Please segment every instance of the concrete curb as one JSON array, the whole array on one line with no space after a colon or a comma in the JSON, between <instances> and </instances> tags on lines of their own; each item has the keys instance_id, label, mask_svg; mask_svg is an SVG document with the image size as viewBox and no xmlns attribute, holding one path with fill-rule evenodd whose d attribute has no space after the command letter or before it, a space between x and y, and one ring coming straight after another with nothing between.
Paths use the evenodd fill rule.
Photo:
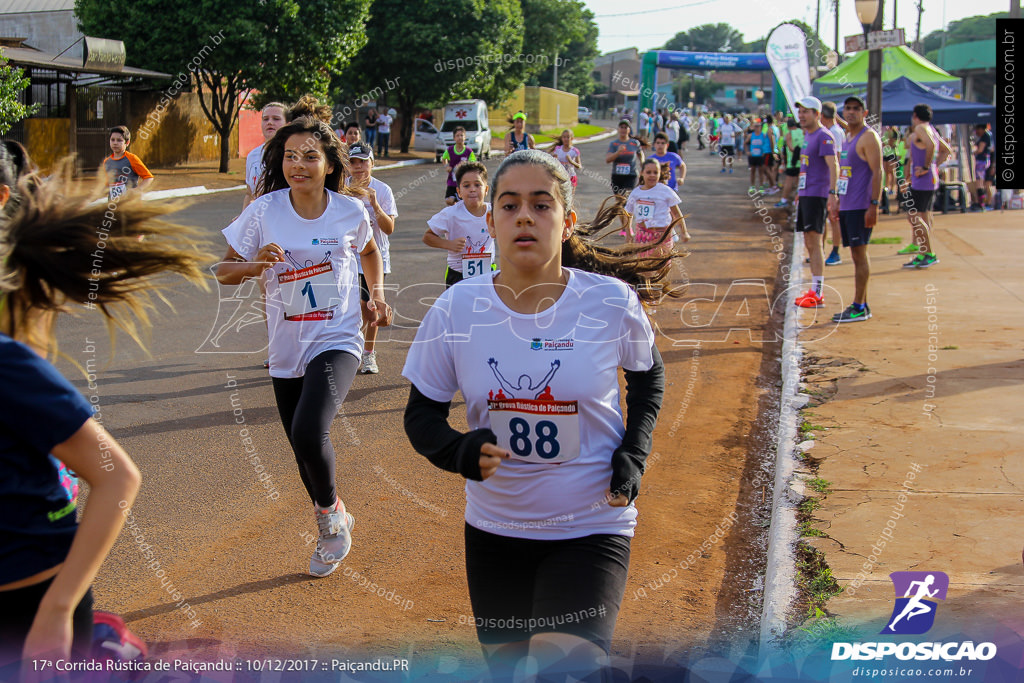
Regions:
<instances>
[{"instance_id":1,"label":"concrete curb","mask_svg":"<svg viewBox=\"0 0 1024 683\"><path fill-rule=\"evenodd\" d=\"M240 190L246 189L246 185L240 185L226 188L209 189L204 186L197 186L182 188L146 192L143 197L143 201L152 201L210 194Z\"/></svg>"},{"instance_id":2,"label":"concrete curb","mask_svg":"<svg viewBox=\"0 0 1024 683\"><path fill-rule=\"evenodd\" d=\"M763 656L785 632L788 612L796 596L795 544L798 540L795 505L792 498L791 487L797 464L795 456L799 416L798 411L806 404L808 397L799 393L802 350L798 340L800 309L793 304L802 283L803 244L799 233L794 232L790 271L791 277L784 303L786 310L781 360L782 389L780 393L772 509L764 588L764 599L760 627L760 644Z\"/></svg>"}]
</instances>

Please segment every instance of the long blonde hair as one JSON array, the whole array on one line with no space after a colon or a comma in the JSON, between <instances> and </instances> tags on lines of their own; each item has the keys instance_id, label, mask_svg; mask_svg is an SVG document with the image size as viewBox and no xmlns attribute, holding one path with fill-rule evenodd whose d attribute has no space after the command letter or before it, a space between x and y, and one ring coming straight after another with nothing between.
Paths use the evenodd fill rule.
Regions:
<instances>
[{"instance_id":1,"label":"long blonde hair","mask_svg":"<svg viewBox=\"0 0 1024 683\"><path fill-rule=\"evenodd\" d=\"M171 272L198 286L208 288L203 267L216 259L204 251L196 229L167 222L159 218L179 206L145 202L135 193L114 201L99 200L100 193L105 194L102 178L93 192L73 192L70 177L70 163L62 162L61 171L46 179L25 176L18 181L14 195L17 199L0 225L0 331L42 351L55 351L54 327L57 314L78 303L100 311L110 327L120 327L141 344L137 323L149 327L149 312L167 285L158 276Z\"/></svg>"}]
</instances>

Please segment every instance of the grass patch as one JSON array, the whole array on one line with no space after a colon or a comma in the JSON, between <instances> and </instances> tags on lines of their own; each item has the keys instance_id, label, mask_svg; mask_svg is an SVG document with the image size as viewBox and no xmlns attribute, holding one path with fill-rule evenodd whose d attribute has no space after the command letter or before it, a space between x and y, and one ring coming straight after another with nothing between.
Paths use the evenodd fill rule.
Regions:
<instances>
[{"instance_id":1,"label":"grass patch","mask_svg":"<svg viewBox=\"0 0 1024 683\"><path fill-rule=\"evenodd\" d=\"M814 478L807 480L807 485L816 492L823 495L828 495L831 491L831 482L819 477L814 477Z\"/></svg>"},{"instance_id":2,"label":"grass patch","mask_svg":"<svg viewBox=\"0 0 1024 683\"><path fill-rule=\"evenodd\" d=\"M812 522L808 520L800 524L798 528L801 536L808 537L827 537L826 533L812 526Z\"/></svg>"},{"instance_id":3,"label":"grass patch","mask_svg":"<svg viewBox=\"0 0 1024 683\"><path fill-rule=\"evenodd\" d=\"M902 241L902 239L898 237L880 237L876 238L872 238L869 242L869 244L900 244Z\"/></svg>"},{"instance_id":4,"label":"grass patch","mask_svg":"<svg viewBox=\"0 0 1024 683\"><path fill-rule=\"evenodd\" d=\"M801 434L806 435L812 432L817 431L827 431L828 428L824 426L815 424L806 421L801 424L800 429Z\"/></svg>"},{"instance_id":5,"label":"grass patch","mask_svg":"<svg viewBox=\"0 0 1024 683\"><path fill-rule=\"evenodd\" d=\"M832 570L825 563L823 554L805 543L800 543L798 547L798 558L797 566L801 571L800 585L808 592L809 604L812 609L820 609L831 598L841 593L843 589L839 585L832 574Z\"/></svg>"},{"instance_id":6,"label":"grass patch","mask_svg":"<svg viewBox=\"0 0 1024 683\"><path fill-rule=\"evenodd\" d=\"M939 348L941 349L939 350L957 350L960 348L956 345L947 345Z\"/></svg>"},{"instance_id":7,"label":"grass patch","mask_svg":"<svg viewBox=\"0 0 1024 683\"><path fill-rule=\"evenodd\" d=\"M821 500L817 498L807 498L798 505L798 509L801 513L809 515L819 508L821 507Z\"/></svg>"}]
</instances>

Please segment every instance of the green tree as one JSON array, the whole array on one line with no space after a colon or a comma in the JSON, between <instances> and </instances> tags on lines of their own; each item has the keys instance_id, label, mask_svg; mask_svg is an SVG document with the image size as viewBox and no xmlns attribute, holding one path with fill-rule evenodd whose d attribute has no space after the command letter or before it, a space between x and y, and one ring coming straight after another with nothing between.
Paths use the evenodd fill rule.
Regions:
<instances>
[{"instance_id":1,"label":"green tree","mask_svg":"<svg viewBox=\"0 0 1024 683\"><path fill-rule=\"evenodd\" d=\"M578 2L573 2L579 14L578 18L582 25L582 30L579 36L562 48L558 55L561 62L558 68L558 89L574 93L583 98L593 92L596 84L592 76L594 68L594 59L600 54L597 46L598 30L593 13ZM538 84L546 86L553 84L554 74L554 65L552 64L537 77Z\"/></svg>"},{"instance_id":2,"label":"green tree","mask_svg":"<svg viewBox=\"0 0 1024 683\"><path fill-rule=\"evenodd\" d=\"M21 99L23 94L30 84L30 78L25 75L22 69L11 66L0 50L0 135L5 135L15 123L30 116L38 110L41 105L37 104L26 106Z\"/></svg>"},{"instance_id":3,"label":"green tree","mask_svg":"<svg viewBox=\"0 0 1024 683\"><path fill-rule=\"evenodd\" d=\"M324 93L331 74L340 71L365 40L361 33L370 0L264 0L242 4L225 0L134 0L130 4L112 0L76 0L75 11L82 33L123 40L132 61L143 67L175 75L174 91L191 86L196 89L202 109L220 137L220 173L228 170L230 134L237 122L240 102L252 88L288 98L306 90Z\"/></svg>"},{"instance_id":4,"label":"green tree","mask_svg":"<svg viewBox=\"0 0 1024 683\"><path fill-rule=\"evenodd\" d=\"M743 45L743 35L726 22L717 24L705 24L678 33L665 44L664 50L711 52L739 52Z\"/></svg>"},{"instance_id":5,"label":"green tree","mask_svg":"<svg viewBox=\"0 0 1024 683\"><path fill-rule=\"evenodd\" d=\"M995 20L1008 18L1008 12L999 12L988 15L981 15L969 17L954 21L949 24L946 31L937 30L930 33L922 40L922 48L930 60L935 61L939 50L942 46L944 33L947 46L968 42L994 39L996 32Z\"/></svg>"},{"instance_id":6,"label":"green tree","mask_svg":"<svg viewBox=\"0 0 1024 683\"><path fill-rule=\"evenodd\" d=\"M404 0L375 0L365 30L368 45L356 56L343 78L348 92L377 93L400 112L401 151L408 151L416 107L440 103L449 99L464 97L482 98L491 103L503 101L523 82L523 68L518 60L523 44L523 17L518 0L433 0L429 2L409 3Z\"/></svg>"}]
</instances>

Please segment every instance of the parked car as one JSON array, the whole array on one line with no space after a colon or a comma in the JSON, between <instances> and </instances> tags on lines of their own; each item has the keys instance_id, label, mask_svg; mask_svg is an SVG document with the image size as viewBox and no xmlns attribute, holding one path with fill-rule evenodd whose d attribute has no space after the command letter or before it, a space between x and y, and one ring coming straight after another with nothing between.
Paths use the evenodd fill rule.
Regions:
<instances>
[{"instance_id":1,"label":"parked car","mask_svg":"<svg viewBox=\"0 0 1024 683\"><path fill-rule=\"evenodd\" d=\"M586 107L580 106L578 109L578 123L590 123L592 116L592 111Z\"/></svg>"}]
</instances>

